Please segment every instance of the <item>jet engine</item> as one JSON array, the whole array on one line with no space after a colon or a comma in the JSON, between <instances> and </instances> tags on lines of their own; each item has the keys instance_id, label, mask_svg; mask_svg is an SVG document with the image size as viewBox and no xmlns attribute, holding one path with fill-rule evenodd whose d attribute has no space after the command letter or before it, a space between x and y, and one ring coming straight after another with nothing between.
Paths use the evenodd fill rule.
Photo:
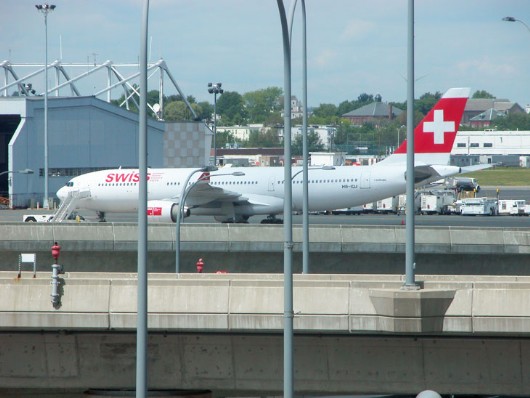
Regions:
<instances>
[{"instance_id":1,"label":"jet engine","mask_svg":"<svg viewBox=\"0 0 530 398\"><path fill-rule=\"evenodd\" d=\"M147 214L148 222L152 222L167 223L171 222L175 223L177 219L177 215L179 210L179 204L174 202L157 200L148 201L147 206ZM188 207L184 207L184 217L190 216L190 211Z\"/></svg>"}]
</instances>

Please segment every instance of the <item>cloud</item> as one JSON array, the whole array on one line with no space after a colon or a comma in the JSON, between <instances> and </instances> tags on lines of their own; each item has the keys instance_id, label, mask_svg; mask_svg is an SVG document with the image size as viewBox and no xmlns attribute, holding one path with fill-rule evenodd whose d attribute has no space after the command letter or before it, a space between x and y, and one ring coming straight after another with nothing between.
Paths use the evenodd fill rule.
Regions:
<instances>
[{"instance_id":1,"label":"cloud","mask_svg":"<svg viewBox=\"0 0 530 398\"><path fill-rule=\"evenodd\" d=\"M315 65L319 67L320 68L325 68L331 65L336 61L337 57L337 52L334 50L329 49L325 49L321 51L314 58Z\"/></svg>"},{"instance_id":2,"label":"cloud","mask_svg":"<svg viewBox=\"0 0 530 398\"><path fill-rule=\"evenodd\" d=\"M365 37L374 31L374 23L367 21L357 19L353 19L348 21L341 34L340 35L340 39L343 41L355 41L361 39Z\"/></svg>"},{"instance_id":3,"label":"cloud","mask_svg":"<svg viewBox=\"0 0 530 398\"><path fill-rule=\"evenodd\" d=\"M517 72L517 69L509 63L506 63L506 60L500 61L492 60L487 56L480 59L467 60L457 63L457 67L460 71L465 72L477 72L486 76L495 77L501 75L512 75Z\"/></svg>"}]
</instances>

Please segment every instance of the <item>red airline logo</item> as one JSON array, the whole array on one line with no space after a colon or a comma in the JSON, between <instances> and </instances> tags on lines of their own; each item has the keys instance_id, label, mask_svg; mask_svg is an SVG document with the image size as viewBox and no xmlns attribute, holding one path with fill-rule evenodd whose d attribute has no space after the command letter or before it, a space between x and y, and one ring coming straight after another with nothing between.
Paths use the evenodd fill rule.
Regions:
<instances>
[{"instance_id":1,"label":"red airline logo","mask_svg":"<svg viewBox=\"0 0 530 398\"><path fill-rule=\"evenodd\" d=\"M140 175L138 171L132 171L128 172L111 172L106 175L105 180L106 183L127 182L138 183L140 180ZM163 176L163 173L147 173L147 181L155 182L161 180Z\"/></svg>"},{"instance_id":2,"label":"red airline logo","mask_svg":"<svg viewBox=\"0 0 530 398\"><path fill-rule=\"evenodd\" d=\"M148 207L147 210L147 215L150 216L161 216L162 214L162 207Z\"/></svg>"}]
</instances>

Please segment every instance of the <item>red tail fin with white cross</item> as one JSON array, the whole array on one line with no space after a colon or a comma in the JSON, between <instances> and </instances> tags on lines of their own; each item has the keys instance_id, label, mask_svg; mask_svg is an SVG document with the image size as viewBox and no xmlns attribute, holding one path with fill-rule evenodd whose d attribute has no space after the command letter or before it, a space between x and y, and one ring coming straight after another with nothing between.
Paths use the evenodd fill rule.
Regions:
<instances>
[{"instance_id":1,"label":"red tail fin with white cross","mask_svg":"<svg viewBox=\"0 0 530 398\"><path fill-rule=\"evenodd\" d=\"M414 133L415 161L430 164L448 164L450 155L453 145L470 91L470 88L451 88L446 92L419 124L415 128ZM391 156L387 157L384 161L385 163L394 162L406 161L407 141L405 140Z\"/></svg>"}]
</instances>

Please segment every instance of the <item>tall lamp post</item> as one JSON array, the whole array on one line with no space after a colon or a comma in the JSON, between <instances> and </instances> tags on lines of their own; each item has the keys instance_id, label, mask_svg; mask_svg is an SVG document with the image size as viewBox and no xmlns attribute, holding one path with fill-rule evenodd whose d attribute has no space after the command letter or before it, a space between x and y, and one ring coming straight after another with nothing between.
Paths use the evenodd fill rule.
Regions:
<instances>
[{"instance_id":1,"label":"tall lamp post","mask_svg":"<svg viewBox=\"0 0 530 398\"><path fill-rule=\"evenodd\" d=\"M34 5L44 16L45 30L45 80L44 103L44 192L43 207L49 210L49 205L48 201L49 197L48 188L48 173L49 175L48 166L48 58L47 19L48 13L52 12L57 7L52 4L45 3Z\"/></svg>"},{"instance_id":2,"label":"tall lamp post","mask_svg":"<svg viewBox=\"0 0 530 398\"><path fill-rule=\"evenodd\" d=\"M518 22L524 25L529 32L530 32L530 26L523 21L510 16L509 16L502 18L503 21L512 22Z\"/></svg>"},{"instance_id":3,"label":"tall lamp post","mask_svg":"<svg viewBox=\"0 0 530 398\"><path fill-rule=\"evenodd\" d=\"M214 122L213 137L213 141L214 157L213 166L217 166L217 155L216 150L217 152L216 141L217 116L216 108L217 96L217 94L221 94L225 91L221 88L222 84L223 83L210 83L212 82L208 83L208 91L210 94L214 93Z\"/></svg>"}]
</instances>

